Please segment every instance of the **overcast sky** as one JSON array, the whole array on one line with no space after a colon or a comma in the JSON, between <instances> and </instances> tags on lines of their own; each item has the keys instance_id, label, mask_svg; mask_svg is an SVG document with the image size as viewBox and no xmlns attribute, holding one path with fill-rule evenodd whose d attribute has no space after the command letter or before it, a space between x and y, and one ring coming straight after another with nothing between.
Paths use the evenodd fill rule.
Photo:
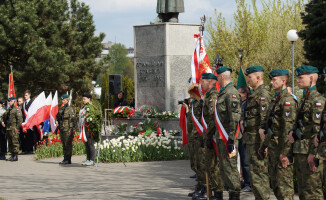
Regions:
<instances>
[{"instance_id":1,"label":"overcast sky","mask_svg":"<svg viewBox=\"0 0 326 200\"><path fill-rule=\"evenodd\" d=\"M157 0L81 0L90 6L90 10L94 18L96 29L96 36L101 32L107 34L103 42L107 42L110 41L124 44L127 48L134 46L133 33L133 26L149 24L151 20L157 16L156 9ZM185 8L185 13L181 13L179 16L179 22L191 24L200 24L200 17L204 15L211 16L214 14L214 9L217 9L217 11L222 12L224 17L229 21L232 19L232 16L236 8L235 0L184 0Z\"/></svg>"}]
</instances>

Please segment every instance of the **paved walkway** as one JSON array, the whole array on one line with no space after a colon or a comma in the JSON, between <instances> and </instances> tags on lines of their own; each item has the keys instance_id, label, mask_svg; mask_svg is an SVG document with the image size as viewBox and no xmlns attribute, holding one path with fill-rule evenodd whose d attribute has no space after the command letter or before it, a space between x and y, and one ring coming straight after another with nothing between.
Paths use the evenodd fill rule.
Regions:
<instances>
[{"instance_id":1,"label":"paved walkway","mask_svg":"<svg viewBox=\"0 0 326 200\"><path fill-rule=\"evenodd\" d=\"M166 199L170 200L189 199L187 195L195 184L194 180L187 177L193 174L189 166L189 161L185 160L179 161L144 162L134 163L126 163L127 167L120 163L116 163L106 164L100 163L97 169L93 166L87 167L81 165L86 156L73 156L72 160L73 164L68 166L59 166L58 163L63 158L54 158L35 161L34 155L21 155L18 162L12 162L0 161L0 197L10 200L13 199L54 199L137 199L159 200ZM241 193L241 199L254 199L252 193ZM228 196L226 192L224 196L226 200Z\"/></svg>"}]
</instances>

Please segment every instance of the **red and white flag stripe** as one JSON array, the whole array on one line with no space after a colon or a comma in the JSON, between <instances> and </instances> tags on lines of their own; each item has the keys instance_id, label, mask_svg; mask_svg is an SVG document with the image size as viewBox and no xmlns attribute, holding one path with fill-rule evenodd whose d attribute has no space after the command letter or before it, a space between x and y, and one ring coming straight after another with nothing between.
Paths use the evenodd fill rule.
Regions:
<instances>
[{"instance_id":1,"label":"red and white flag stripe","mask_svg":"<svg viewBox=\"0 0 326 200\"><path fill-rule=\"evenodd\" d=\"M85 126L86 125L82 124L81 131L79 139L80 140L84 142L88 142L87 141L85 130Z\"/></svg>"},{"instance_id":2,"label":"red and white flag stripe","mask_svg":"<svg viewBox=\"0 0 326 200\"><path fill-rule=\"evenodd\" d=\"M50 112L50 124L52 132L54 132L56 129L57 128L55 123L55 119L58 112L58 96L57 91L56 91L53 98L51 105Z\"/></svg>"}]
</instances>

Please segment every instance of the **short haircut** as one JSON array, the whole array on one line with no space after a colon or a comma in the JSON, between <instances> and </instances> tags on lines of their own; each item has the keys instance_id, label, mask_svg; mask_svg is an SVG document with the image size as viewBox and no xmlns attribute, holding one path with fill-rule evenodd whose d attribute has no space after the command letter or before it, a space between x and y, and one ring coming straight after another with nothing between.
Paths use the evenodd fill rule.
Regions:
<instances>
[{"instance_id":1,"label":"short haircut","mask_svg":"<svg viewBox=\"0 0 326 200\"><path fill-rule=\"evenodd\" d=\"M26 93L30 95L31 95L31 91L29 90L25 90L24 94L26 94Z\"/></svg>"}]
</instances>

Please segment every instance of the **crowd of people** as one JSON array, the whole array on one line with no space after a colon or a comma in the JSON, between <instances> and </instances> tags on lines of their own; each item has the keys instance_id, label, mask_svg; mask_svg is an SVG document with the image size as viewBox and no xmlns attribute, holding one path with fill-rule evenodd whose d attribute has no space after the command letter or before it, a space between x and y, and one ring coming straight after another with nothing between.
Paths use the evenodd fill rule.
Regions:
<instances>
[{"instance_id":1,"label":"crowd of people","mask_svg":"<svg viewBox=\"0 0 326 200\"><path fill-rule=\"evenodd\" d=\"M37 147L39 141L44 140L47 146L50 124L49 119L46 120L39 125L24 131L21 126L27 116L28 110L33 101L30 99L31 95L30 91L26 90L24 94L24 100L21 96L20 98L12 97L8 98L8 110L5 109L6 106L4 101L0 99L0 160L14 161L18 161L18 153L23 154L33 154ZM64 160L58 164L71 164L72 148L72 143L77 126L76 114L74 108L69 105L70 96L66 94L61 96L62 103L55 120L57 130L51 130L55 133L60 133L61 140L63 148ZM79 132L86 136L82 139L85 143L87 155L87 159L83 165L93 165L95 155L94 138L89 128L85 129L86 117L89 111L95 109L88 109L93 105L91 101L92 99L92 95L88 93L83 93L83 101L84 105L81 107L79 115ZM10 157L6 159L7 152L10 152Z\"/></svg>"},{"instance_id":2,"label":"crowd of people","mask_svg":"<svg viewBox=\"0 0 326 200\"><path fill-rule=\"evenodd\" d=\"M190 92L189 104L183 103L186 111L187 123L187 134L191 168L196 174L196 185L194 191L187 195L193 199L214 199L223 200L223 190L228 190L230 200L240 199L240 192L253 192L255 199L266 200L270 198L270 190L272 189L277 199L294 199L294 175L297 183L299 198L304 200L325 199L326 169L326 143L324 137L326 114L324 110L325 104L325 98L317 92L316 85L319 71L315 66L303 65L295 70L298 87L304 91L300 102L287 85L289 80L289 71L284 69L275 69L269 72L269 76L274 95L271 95L269 90L264 83L264 68L260 66L251 66L245 70L249 87L245 86L236 89L232 82L232 69L224 66L216 69L217 77L212 73L203 73L201 86L206 92L203 99ZM240 156L241 174L237 168L238 152ZM323 71L323 75L326 75L326 66ZM239 181L242 173L243 182ZM215 87L217 83L220 90Z\"/></svg>"}]
</instances>

